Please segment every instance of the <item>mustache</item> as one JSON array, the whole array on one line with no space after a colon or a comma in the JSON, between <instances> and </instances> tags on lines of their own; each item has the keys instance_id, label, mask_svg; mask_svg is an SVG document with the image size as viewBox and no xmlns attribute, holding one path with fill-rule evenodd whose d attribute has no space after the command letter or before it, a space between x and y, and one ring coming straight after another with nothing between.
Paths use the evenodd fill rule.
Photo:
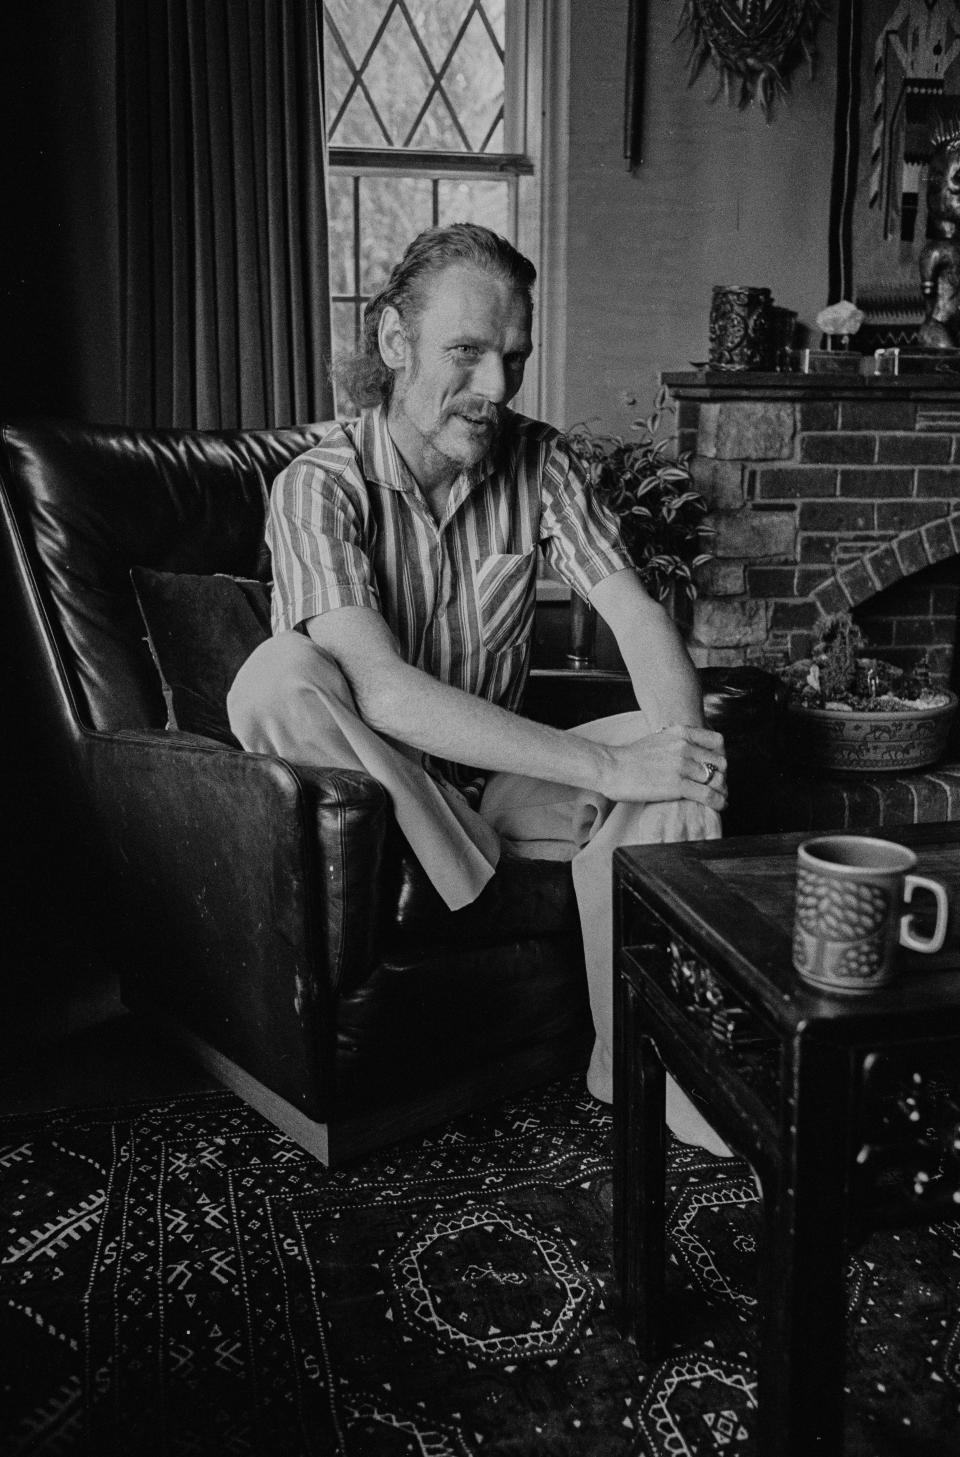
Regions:
<instances>
[{"instance_id":1,"label":"mustache","mask_svg":"<svg viewBox=\"0 0 960 1457\"><path fill-rule=\"evenodd\" d=\"M501 418L501 410L487 401L479 400L475 402L468 402L456 409L455 413L476 420L480 420L493 425L498 424Z\"/></svg>"}]
</instances>

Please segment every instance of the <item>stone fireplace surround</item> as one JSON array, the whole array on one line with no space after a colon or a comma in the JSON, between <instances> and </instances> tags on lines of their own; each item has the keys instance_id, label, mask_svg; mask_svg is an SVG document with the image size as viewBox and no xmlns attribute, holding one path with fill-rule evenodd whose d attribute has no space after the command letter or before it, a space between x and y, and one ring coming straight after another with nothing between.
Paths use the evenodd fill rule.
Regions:
<instances>
[{"instance_id":1,"label":"stone fireplace surround","mask_svg":"<svg viewBox=\"0 0 960 1457\"><path fill-rule=\"evenodd\" d=\"M909 668L926 653L936 682L956 688L960 665L956 639L960 598L960 376L887 377L858 375L732 374L702 371L663 374L675 404L678 447L691 453L694 478L709 504L713 559L702 573L687 642L698 666L749 664L771 667L808 654L815 624L823 615L850 609L878 654ZM773 829L856 829L960 819L960 765L955 744L946 762L915 774L825 776L784 766L771 810Z\"/></svg>"},{"instance_id":2,"label":"stone fireplace surround","mask_svg":"<svg viewBox=\"0 0 960 1457\"><path fill-rule=\"evenodd\" d=\"M709 504L714 559L702 573L688 643L698 665L776 664L808 654L815 624L822 615L850 609L878 653L908 668L927 652L936 682L953 682L960 572L960 376L897 377L696 372L663 375L677 406L676 426L679 449L691 452L694 478Z\"/></svg>"}]
</instances>

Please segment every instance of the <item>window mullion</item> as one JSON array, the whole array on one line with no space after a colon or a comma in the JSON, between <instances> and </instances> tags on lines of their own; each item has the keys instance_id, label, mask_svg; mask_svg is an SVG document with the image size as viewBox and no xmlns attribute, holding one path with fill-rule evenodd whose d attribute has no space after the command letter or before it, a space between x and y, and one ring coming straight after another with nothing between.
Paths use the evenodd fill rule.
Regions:
<instances>
[{"instance_id":1,"label":"window mullion","mask_svg":"<svg viewBox=\"0 0 960 1457\"><path fill-rule=\"evenodd\" d=\"M361 250L360 246L361 228L361 202L360 175L353 177L354 256L353 261L354 323L354 334L356 346L359 347L362 321L361 286Z\"/></svg>"},{"instance_id":2,"label":"window mullion","mask_svg":"<svg viewBox=\"0 0 960 1457\"><path fill-rule=\"evenodd\" d=\"M529 153L526 122L526 112L528 21L526 0L519 0L519 3L507 4L505 12L504 95L504 150L509 153Z\"/></svg>"},{"instance_id":3,"label":"window mullion","mask_svg":"<svg viewBox=\"0 0 960 1457\"><path fill-rule=\"evenodd\" d=\"M536 166L536 178L519 184L530 200L521 210L520 246L539 262L537 379L530 381L537 394L530 400L531 412L558 425L566 425L565 374L566 359L567 269L566 246L568 196L567 192L569 113L568 80L570 73L570 0L527 0L530 20L530 38L528 112L535 135L528 135L527 148Z\"/></svg>"}]
</instances>

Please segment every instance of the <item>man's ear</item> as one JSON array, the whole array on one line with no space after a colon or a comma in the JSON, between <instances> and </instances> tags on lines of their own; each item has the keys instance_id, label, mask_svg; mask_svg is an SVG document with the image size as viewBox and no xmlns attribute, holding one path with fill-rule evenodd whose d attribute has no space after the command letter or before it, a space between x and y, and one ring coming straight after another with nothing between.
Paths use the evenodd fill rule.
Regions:
<instances>
[{"instance_id":1,"label":"man's ear","mask_svg":"<svg viewBox=\"0 0 960 1457\"><path fill-rule=\"evenodd\" d=\"M408 360L408 345L407 336L400 316L396 308L388 305L383 309L378 328L378 344L382 359L388 368L396 371L404 369Z\"/></svg>"}]
</instances>

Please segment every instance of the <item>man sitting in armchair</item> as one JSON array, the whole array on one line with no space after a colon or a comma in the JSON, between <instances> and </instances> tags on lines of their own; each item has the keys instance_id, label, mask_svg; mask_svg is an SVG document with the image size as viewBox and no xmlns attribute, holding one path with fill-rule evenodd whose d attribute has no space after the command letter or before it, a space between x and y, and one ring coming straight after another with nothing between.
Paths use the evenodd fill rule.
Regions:
<instances>
[{"instance_id":1,"label":"man sitting in armchair","mask_svg":"<svg viewBox=\"0 0 960 1457\"><path fill-rule=\"evenodd\" d=\"M727 794L723 738L704 727L698 678L669 615L643 590L611 514L595 500L558 430L510 411L531 352L533 265L502 238L472 223L428 230L413 241L381 291L366 305L361 352L337 371L351 398L364 407L359 419L332 424L324 440L289 466L274 483L266 529L274 570L273 637L253 652L234 683L228 703L232 728L245 748L302 763L364 769L387 787L401 828L439 894L452 909L473 901L493 873L501 853L570 860L583 934L595 1043L587 1076L589 1092L606 1102L612 1098L611 857L617 844L716 837ZM640 710L563 732L517 713L528 671L539 550L561 577L592 603L611 628L631 677ZM676 1087L668 1089L668 1121L679 1137L724 1150Z\"/></svg>"}]
</instances>

